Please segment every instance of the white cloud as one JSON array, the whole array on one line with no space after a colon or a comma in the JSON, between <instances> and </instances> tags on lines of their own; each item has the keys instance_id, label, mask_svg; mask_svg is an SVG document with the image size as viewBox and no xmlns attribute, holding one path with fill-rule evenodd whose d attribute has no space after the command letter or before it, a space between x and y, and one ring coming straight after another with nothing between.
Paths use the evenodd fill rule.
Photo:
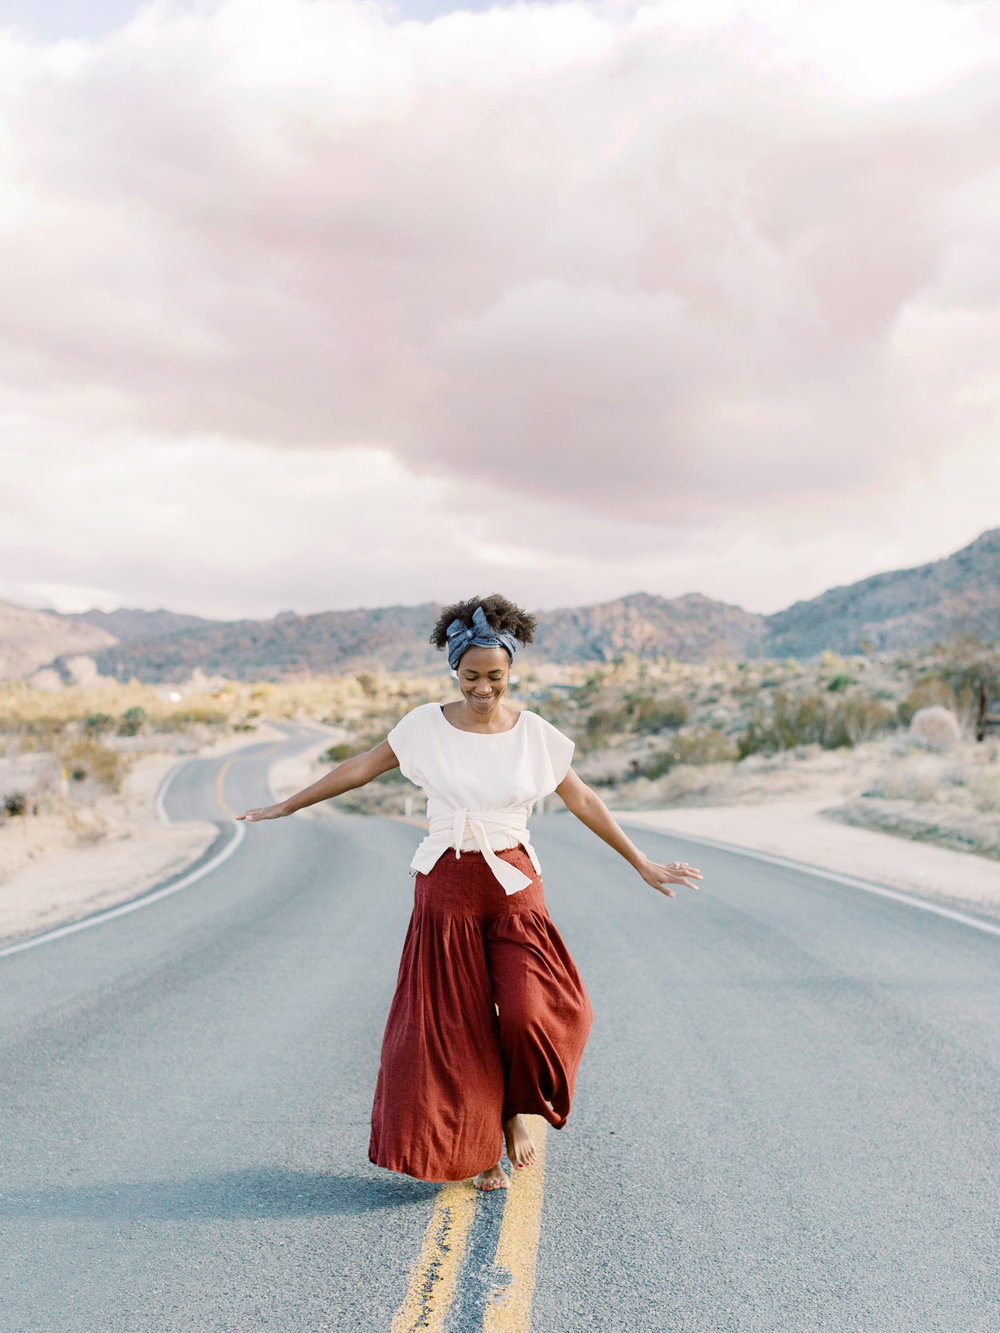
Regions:
<instances>
[{"instance_id":1,"label":"white cloud","mask_svg":"<svg viewBox=\"0 0 1000 1333\"><path fill-rule=\"evenodd\" d=\"M546 605L629 591L703 592L769 609L877 567L894 550L910 560L997 521L979 488L950 484L950 457L981 461L996 424L1000 289L995 129L1000 113L1000 33L995 6L934 0L712 2L518 5L413 24L368 0L227 0L197 9L149 4L129 26L102 39L41 47L0 32L0 427L7 451L1 554L29 572L2 595L37 601L77 587L135 603L157 598L217 616L451 595L471 581L511 579ZM947 518L913 479L922 476L952 497ZM851 552L842 550L845 515L856 522Z\"/></svg>"}]
</instances>

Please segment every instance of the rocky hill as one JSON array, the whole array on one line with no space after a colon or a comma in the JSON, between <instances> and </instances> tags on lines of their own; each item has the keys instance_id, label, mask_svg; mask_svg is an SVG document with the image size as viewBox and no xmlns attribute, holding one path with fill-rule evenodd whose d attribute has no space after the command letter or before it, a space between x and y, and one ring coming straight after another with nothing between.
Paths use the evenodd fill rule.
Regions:
<instances>
[{"instance_id":1,"label":"rocky hill","mask_svg":"<svg viewBox=\"0 0 1000 1333\"><path fill-rule=\"evenodd\" d=\"M94 626L104 631L117 641L146 640L193 628L205 628L222 625L229 622L214 621L193 615L177 613L162 609L151 611L135 608L119 608L110 612L92 609L82 613L64 616L63 619Z\"/></svg>"},{"instance_id":2,"label":"rocky hill","mask_svg":"<svg viewBox=\"0 0 1000 1333\"><path fill-rule=\"evenodd\" d=\"M100 673L125 681L131 677L150 682L178 681L185 678L197 667L209 675L219 675L234 679L270 679L305 673L316 674L363 670L416 671L438 661L438 655L427 640L430 626L440 610L434 603L413 607L391 607L320 613L301 617L287 611L271 620L219 622L163 636L120 643L95 655Z\"/></svg>"},{"instance_id":3,"label":"rocky hill","mask_svg":"<svg viewBox=\"0 0 1000 1333\"><path fill-rule=\"evenodd\" d=\"M114 637L101 628L50 612L22 607L0 600L0 679L16 679L28 676L60 655L65 661L77 655L93 654L116 641Z\"/></svg>"},{"instance_id":4,"label":"rocky hill","mask_svg":"<svg viewBox=\"0 0 1000 1333\"><path fill-rule=\"evenodd\" d=\"M101 674L150 681L175 681L188 675L196 666L207 672L241 680L294 674L368 670L412 671L440 665L441 656L428 642L428 633L440 609L435 603L418 606L365 609L300 616L286 612L272 620L228 622L114 645L96 655ZM745 656L761 629L762 618L695 594L675 600L637 594L601 605L540 613L537 643L525 655L524 660L572 662L607 661L627 651L645 657L665 656L700 662L719 655Z\"/></svg>"},{"instance_id":5,"label":"rocky hill","mask_svg":"<svg viewBox=\"0 0 1000 1333\"><path fill-rule=\"evenodd\" d=\"M798 603L767 618L767 629L760 648L764 656L809 658L827 648L844 653L856 653L861 645L871 645L872 650L912 650L954 633L969 632L991 641L1000 639L1000 527L985 532L972 543L949 557L918 567L875 575L852 585L837 587L811 600Z\"/></svg>"},{"instance_id":6,"label":"rocky hill","mask_svg":"<svg viewBox=\"0 0 1000 1333\"><path fill-rule=\"evenodd\" d=\"M536 660L561 662L608 661L627 652L642 657L671 657L684 662L702 662L718 656L743 658L752 655L763 633L766 618L694 593L670 600L640 592L606 603L538 614L538 635L530 653Z\"/></svg>"},{"instance_id":7,"label":"rocky hill","mask_svg":"<svg viewBox=\"0 0 1000 1333\"><path fill-rule=\"evenodd\" d=\"M811 657L828 648L839 651L915 649L954 632L969 631L989 640L1000 638L1000 529L993 529L952 556L921 567L876 575L765 617L694 593L672 600L640 592L606 603L539 613L538 639L523 661L604 662L627 653L695 663L718 657ZM367 670L414 671L440 664L441 658L426 639L440 608L435 604L328 612L302 616L286 611L269 620L212 621L163 610L148 612L132 609L67 616L0 603L0 678L22 677L47 664L69 679L73 657L91 653L102 675L153 682L184 681L196 669L234 679L258 679Z\"/></svg>"}]
</instances>

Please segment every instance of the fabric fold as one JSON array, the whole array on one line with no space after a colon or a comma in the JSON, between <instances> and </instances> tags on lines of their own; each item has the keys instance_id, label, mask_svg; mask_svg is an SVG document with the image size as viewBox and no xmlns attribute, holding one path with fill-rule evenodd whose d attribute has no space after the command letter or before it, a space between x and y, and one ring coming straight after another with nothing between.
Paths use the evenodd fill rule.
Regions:
<instances>
[{"instance_id":1,"label":"fabric fold","mask_svg":"<svg viewBox=\"0 0 1000 1333\"><path fill-rule=\"evenodd\" d=\"M460 857L463 844L471 837L491 871L508 896L523 890L532 882L528 876L498 856L490 840L498 835L515 837L526 852L534 868L538 869L527 828L529 806L489 811L473 811L461 808L431 817L427 836L418 847L411 864L411 873L428 873L444 852L454 847L456 858Z\"/></svg>"},{"instance_id":2,"label":"fabric fold","mask_svg":"<svg viewBox=\"0 0 1000 1333\"><path fill-rule=\"evenodd\" d=\"M484 855L469 851L458 860L443 855L429 875L418 875L414 888L414 905L384 1036L372 1113L369 1159L375 1164L425 1180L463 1180L498 1163L503 1149L502 1122L516 1114L538 1114L560 1129L570 1113L576 1077L593 1017L583 982L545 906L542 883L522 848L502 850L497 858L529 879L529 888L512 896L504 894Z\"/></svg>"}]
</instances>

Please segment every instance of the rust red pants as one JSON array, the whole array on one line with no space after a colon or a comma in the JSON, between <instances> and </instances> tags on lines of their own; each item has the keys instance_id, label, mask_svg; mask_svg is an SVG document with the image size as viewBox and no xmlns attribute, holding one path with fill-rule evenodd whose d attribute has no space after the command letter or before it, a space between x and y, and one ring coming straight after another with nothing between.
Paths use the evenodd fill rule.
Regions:
<instances>
[{"instance_id":1,"label":"rust red pants","mask_svg":"<svg viewBox=\"0 0 1000 1333\"><path fill-rule=\"evenodd\" d=\"M463 1180L497 1163L503 1146L501 1122L517 1113L534 1113L561 1129L569 1113L577 1070L592 1022L592 1009L574 964L547 912L541 881L521 847L498 853L532 878L532 885L508 897L479 852L444 853L429 874L416 876L414 905L385 1032L373 1108L369 1159L376 1164L426 1181Z\"/></svg>"}]
</instances>

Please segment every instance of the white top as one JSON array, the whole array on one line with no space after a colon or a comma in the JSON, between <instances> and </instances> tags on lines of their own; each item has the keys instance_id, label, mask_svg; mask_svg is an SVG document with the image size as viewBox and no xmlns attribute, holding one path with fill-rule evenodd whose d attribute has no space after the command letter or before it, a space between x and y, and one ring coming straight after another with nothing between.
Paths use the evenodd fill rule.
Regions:
<instances>
[{"instance_id":1,"label":"white top","mask_svg":"<svg viewBox=\"0 0 1000 1333\"><path fill-rule=\"evenodd\" d=\"M494 855L498 851L523 845L536 871L541 870L525 824L535 801L554 791L567 776L575 743L533 711L522 711L512 729L498 733L463 732L448 721L439 702L414 707L389 733L387 739L406 778L423 788L427 796L429 832L415 852L410 873L427 873L447 848L455 848L456 858L463 851L480 850L508 895L521 890L531 882L520 870Z\"/></svg>"}]
</instances>

